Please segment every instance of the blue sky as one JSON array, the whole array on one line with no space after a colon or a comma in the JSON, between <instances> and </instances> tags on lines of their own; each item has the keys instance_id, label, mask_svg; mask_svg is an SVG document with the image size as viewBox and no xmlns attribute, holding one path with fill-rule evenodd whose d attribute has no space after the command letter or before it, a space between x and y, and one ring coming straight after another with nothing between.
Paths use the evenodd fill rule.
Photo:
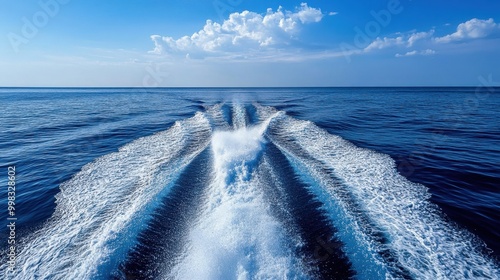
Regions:
<instances>
[{"instance_id":1,"label":"blue sky","mask_svg":"<svg viewBox=\"0 0 500 280\"><path fill-rule=\"evenodd\" d=\"M485 79L493 83L500 80L500 2L495 0L461 1L396 0L378 1L328 1L162 0L60 0L20 1L0 0L0 86L224 86L399 86L476 85Z\"/></svg>"}]
</instances>

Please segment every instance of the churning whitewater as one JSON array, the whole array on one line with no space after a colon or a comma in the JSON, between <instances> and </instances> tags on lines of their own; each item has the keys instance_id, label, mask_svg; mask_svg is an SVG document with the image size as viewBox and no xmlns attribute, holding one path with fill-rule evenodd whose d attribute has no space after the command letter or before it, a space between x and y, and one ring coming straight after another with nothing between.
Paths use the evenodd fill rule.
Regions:
<instances>
[{"instance_id":1,"label":"churning whitewater","mask_svg":"<svg viewBox=\"0 0 500 280\"><path fill-rule=\"evenodd\" d=\"M135 141L86 165L68 181L61 185L54 214L44 226L23 240L18 259L20 267L14 279L440 279L499 279L498 263L481 253L482 243L472 234L445 221L437 207L430 203L426 187L407 180L396 171L394 162L389 156L358 147L339 137L328 133L311 122L296 119L277 109L256 104L240 104L236 102L208 107L190 118L178 121L168 130Z\"/></svg>"}]
</instances>

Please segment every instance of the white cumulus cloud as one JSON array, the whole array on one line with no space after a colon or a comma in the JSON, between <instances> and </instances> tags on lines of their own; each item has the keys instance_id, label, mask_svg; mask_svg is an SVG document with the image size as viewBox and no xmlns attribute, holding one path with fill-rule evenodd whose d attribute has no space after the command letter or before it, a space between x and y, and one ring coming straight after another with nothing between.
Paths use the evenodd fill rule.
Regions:
<instances>
[{"instance_id":1,"label":"white cumulus cloud","mask_svg":"<svg viewBox=\"0 0 500 280\"><path fill-rule=\"evenodd\" d=\"M401 36L393 38L386 37L382 38L378 37L371 43L366 47L364 49L365 52L373 51L374 50L378 50L386 48L395 46L402 45L405 43L404 38Z\"/></svg>"},{"instance_id":2,"label":"white cumulus cloud","mask_svg":"<svg viewBox=\"0 0 500 280\"><path fill-rule=\"evenodd\" d=\"M440 37L435 36L436 31L434 28L428 31L418 32L414 31L406 33L399 33L393 37L378 37L365 47L361 53L366 53L389 48L399 48L400 50L417 49L421 50L413 50L404 52L396 53L395 57L400 57L420 55L432 55L437 52L432 49L446 47L446 44L458 41L462 41L487 38L495 35L500 36L500 24L495 23L493 19L483 20L474 18L458 25L456 32Z\"/></svg>"},{"instance_id":3,"label":"white cumulus cloud","mask_svg":"<svg viewBox=\"0 0 500 280\"><path fill-rule=\"evenodd\" d=\"M417 42L429 38L434 34L434 30L427 32L417 32L410 34L402 35L395 37L384 37L382 38L378 37L373 41L366 47L364 49L365 52L384 49L386 48L398 46L401 47L411 47Z\"/></svg>"},{"instance_id":4,"label":"white cumulus cloud","mask_svg":"<svg viewBox=\"0 0 500 280\"><path fill-rule=\"evenodd\" d=\"M419 32L411 34L407 42L408 47L409 47L413 46L416 42L430 37L434 34L434 30L432 30L428 32Z\"/></svg>"},{"instance_id":5,"label":"white cumulus cloud","mask_svg":"<svg viewBox=\"0 0 500 280\"><path fill-rule=\"evenodd\" d=\"M427 49L425 50L419 51L415 50L407 52L404 54L397 53L395 56L396 57L402 57L411 56L422 55L426 56L428 55L432 55L436 53L436 51L431 49Z\"/></svg>"},{"instance_id":6,"label":"white cumulus cloud","mask_svg":"<svg viewBox=\"0 0 500 280\"><path fill-rule=\"evenodd\" d=\"M152 53L161 54L186 54L207 56L208 55L234 54L243 53L250 50L258 51L265 49L281 47L290 45L295 37L299 32L302 25L321 21L324 15L320 9L309 7L306 3L302 3L294 12L284 10L281 6L275 11L269 8L265 15L249 11L244 11L240 13L232 13L222 24L208 20L203 28L190 36L186 36L176 39L166 36L152 35L151 38L155 45L155 47Z\"/></svg>"},{"instance_id":7,"label":"white cumulus cloud","mask_svg":"<svg viewBox=\"0 0 500 280\"><path fill-rule=\"evenodd\" d=\"M483 20L474 18L458 25L456 32L442 37L435 38L436 42L443 43L447 43L457 41L461 41L471 39L475 39L484 38L494 33L498 33L500 30L500 26L494 22L495 21L491 18L487 20Z\"/></svg>"}]
</instances>

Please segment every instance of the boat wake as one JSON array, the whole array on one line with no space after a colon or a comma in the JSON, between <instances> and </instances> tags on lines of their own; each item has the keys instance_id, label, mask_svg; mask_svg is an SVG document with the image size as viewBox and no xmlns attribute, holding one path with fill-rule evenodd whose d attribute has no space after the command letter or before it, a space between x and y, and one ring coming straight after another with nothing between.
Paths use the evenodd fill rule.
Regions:
<instances>
[{"instance_id":1,"label":"boat wake","mask_svg":"<svg viewBox=\"0 0 500 280\"><path fill-rule=\"evenodd\" d=\"M344 279L348 278L371 279L499 279L499 269L495 261L481 253L483 243L468 232L445 221L438 208L429 202L429 194L426 187L409 181L397 173L394 162L389 156L358 147L339 137L328 133L311 122L292 118L282 111L256 104L235 104L213 105L187 119L176 122L170 129L135 141L86 165L73 178L61 185L54 214L44 226L23 240L17 262L19 266L14 279Z\"/></svg>"}]
</instances>

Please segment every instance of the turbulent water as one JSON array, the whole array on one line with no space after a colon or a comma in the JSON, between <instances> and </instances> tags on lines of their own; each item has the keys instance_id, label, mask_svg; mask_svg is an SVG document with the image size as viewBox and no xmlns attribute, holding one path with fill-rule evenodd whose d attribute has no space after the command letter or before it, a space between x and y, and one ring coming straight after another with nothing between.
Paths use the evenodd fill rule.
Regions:
<instances>
[{"instance_id":1,"label":"turbulent water","mask_svg":"<svg viewBox=\"0 0 500 280\"><path fill-rule=\"evenodd\" d=\"M220 90L210 89L139 91L135 89L69 89L63 90L3 89L2 95L13 100L2 115L6 135L2 136L2 166L16 165L19 174L17 195L19 220L17 269L12 279L465 279L499 279L500 272L496 256L498 216L498 176L493 169L477 172L482 147L476 147L477 159L463 161L475 175L491 178L468 189L469 181L462 184L464 195L452 194L439 201L445 190L432 188L459 180L449 165L441 167L448 171L418 180L430 168L437 168L438 159L426 166L431 154L415 163L386 146L387 136L369 129L338 135L333 127L348 115L353 122L379 115L342 113L336 110L320 111L336 102L360 110L367 110L366 105L348 103L347 99L363 99L370 95L389 94L411 111L422 93L415 89L410 96L401 89L398 96L394 89L343 89ZM449 211L468 196L479 196L471 204L483 202L484 211L470 211L465 204L456 213ZM412 127L391 138L402 151L408 131L423 129L417 119ZM480 232L464 218L454 219L460 211L465 216L486 215ZM395 122L409 122L410 116L381 123L379 127L393 133ZM499 155L498 146L486 146L493 155ZM395 110L393 106L387 106L381 117ZM1 273L6 274L6 260L2 259ZM438 96L457 94L455 88ZM494 142L500 137L488 130ZM445 154L458 153L456 146ZM357 133L365 136L347 140ZM368 137L372 144L363 144ZM314 104L301 108L302 103ZM496 103L499 97L491 95Z\"/></svg>"}]
</instances>

